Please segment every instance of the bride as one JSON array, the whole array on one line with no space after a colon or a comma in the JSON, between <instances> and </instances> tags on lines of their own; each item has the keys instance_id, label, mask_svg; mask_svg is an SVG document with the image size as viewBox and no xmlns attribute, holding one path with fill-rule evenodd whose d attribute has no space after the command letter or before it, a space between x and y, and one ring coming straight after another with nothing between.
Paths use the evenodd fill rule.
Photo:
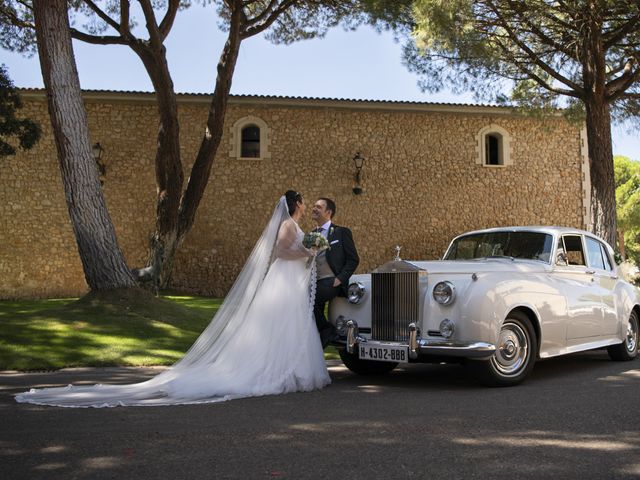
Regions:
<instances>
[{"instance_id":1,"label":"bride","mask_svg":"<svg viewBox=\"0 0 640 480\"><path fill-rule=\"evenodd\" d=\"M330 383L319 335L315 326L313 311L315 292L315 261L307 268L308 259L316 254L302 245L303 232L297 224L306 209L302 195L289 189L280 199L270 220L230 291L212 321L181 360L159 375L142 383L123 385L72 386L32 390L16 395L17 402L69 407L96 407L164 405L217 402L231 399L319 389Z\"/></svg>"}]
</instances>

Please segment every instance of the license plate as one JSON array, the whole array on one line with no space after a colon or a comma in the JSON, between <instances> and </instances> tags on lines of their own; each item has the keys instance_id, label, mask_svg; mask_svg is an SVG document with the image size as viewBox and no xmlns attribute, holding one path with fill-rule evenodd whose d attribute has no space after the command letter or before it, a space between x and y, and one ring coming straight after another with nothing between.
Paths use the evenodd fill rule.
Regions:
<instances>
[{"instance_id":1,"label":"license plate","mask_svg":"<svg viewBox=\"0 0 640 480\"><path fill-rule=\"evenodd\" d=\"M396 346L376 344L374 345L365 344L359 344L359 358L363 360L369 360L404 363L408 362L408 346Z\"/></svg>"}]
</instances>

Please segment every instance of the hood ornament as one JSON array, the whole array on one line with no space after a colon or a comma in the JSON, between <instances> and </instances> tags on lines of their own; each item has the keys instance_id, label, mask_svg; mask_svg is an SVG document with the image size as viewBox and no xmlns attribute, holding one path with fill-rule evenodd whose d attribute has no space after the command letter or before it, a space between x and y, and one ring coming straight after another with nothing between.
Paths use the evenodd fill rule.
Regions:
<instances>
[{"instance_id":1,"label":"hood ornament","mask_svg":"<svg viewBox=\"0 0 640 480\"><path fill-rule=\"evenodd\" d=\"M413 264L403 260L400 257L400 253L403 246L397 245L395 248L396 253L394 259L376 268L372 272L373 274L384 273L402 273L417 272L419 275L426 274L426 270L423 269Z\"/></svg>"}]
</instances>

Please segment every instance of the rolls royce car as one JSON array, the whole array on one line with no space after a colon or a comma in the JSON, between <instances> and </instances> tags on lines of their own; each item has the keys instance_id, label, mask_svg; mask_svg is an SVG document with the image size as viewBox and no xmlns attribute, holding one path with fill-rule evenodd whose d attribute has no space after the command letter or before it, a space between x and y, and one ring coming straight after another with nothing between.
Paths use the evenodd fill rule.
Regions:
<instances>
[{"instance_id":1,"label":"rolls royce car","mask_svg":"<svg viewBox=\"0 0 640 480\"><path fill-rule=\"evenodd\" d=\"M351 279L347 298L337 298L330 304L329 315L338 332L340 357L348 369L359 374L386 373L402 363L427 362L461 362L468 366L482 383L491 386L511 386L522 382L531 372L537 360L588 350L606 348L610 357L617 361L634 360L638 355L638 338L640 311L640 290L620 277L611 246L587 231L559 227L507 227L468 232L453 239L441 261L409 261L401 259L397 248L396 258L367 274L354 275Z\"/></svg>"}]
</instances>

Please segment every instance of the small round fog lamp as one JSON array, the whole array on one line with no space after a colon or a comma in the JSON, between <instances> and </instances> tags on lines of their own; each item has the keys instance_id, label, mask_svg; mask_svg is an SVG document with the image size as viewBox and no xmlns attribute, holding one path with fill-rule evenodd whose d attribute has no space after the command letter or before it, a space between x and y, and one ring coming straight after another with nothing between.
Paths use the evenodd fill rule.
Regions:
<instances>
[{"instance_id":1,"label":"small round fog lamp","mask_svg":"<svg viewBox=\"0 0 640 480\"><path fill-rule=\"evenodd\" d=\"M455 327L454 322L448 319L444 319L440 324L439 328L440 332L444 338L448 339L452 337L454 333L455 329Z\"/></svg>"},{"instance_id":2,"label":"small round fog lamp","mask_svg":"<svg viewBox=\"0 0 640 480\"><path fill-rule=\"evenodd\" d=\"M347 332L347 319L343 316L341 315L336 318L336 331L338 335L338 336L342 337L346 336Z\"/></svg>"},{"instance_id":3,"label":"small round fog lamp","mask_svg":"<svg viewBox=\"0 0 640 480\"><path fill-rule=\"evenodd\" d=\"M435 301L442 305L450 305L454 302L455 298L455 287L451 282L447 281L443 281L435 285L433 291L433 297Z\"/></svg>"},{"instance_id":4,"label":"small round fog lamp","mask_svg":"<svg viewBox=\"0 0 640 480\"><path fill-rule=\"evenodd\" d=\"M347 293L347 298L350 303L355 304L359 303L363 297L365 292L365 288L363 284L359 282L354 282L349 285Z\"/></svg>"}]
</instances>

